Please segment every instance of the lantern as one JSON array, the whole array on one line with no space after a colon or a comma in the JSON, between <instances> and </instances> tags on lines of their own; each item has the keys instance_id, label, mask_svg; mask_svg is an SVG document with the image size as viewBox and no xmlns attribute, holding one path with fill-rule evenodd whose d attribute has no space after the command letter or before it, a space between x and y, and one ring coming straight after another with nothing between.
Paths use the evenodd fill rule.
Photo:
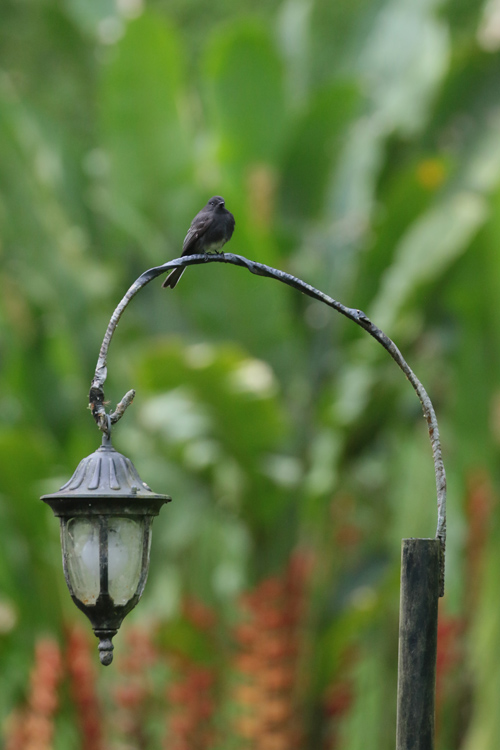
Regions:
<instances>
[{"instance_id":1,"label":"lantern","mask_svg":"<svg viewBox=\"0 0 500 750\"><path fill-rule=\"evenodd\" d=\"M169 496L154 493L141 479L131 461L113 448L109 434L104 434L101 447L89 456L82 460L71 478L58 492L42 497L60 520L63 567L67 585L74 603L87 615L99 640L100 662L108 666L113 660L112 638L117 632L124 618L137 604L144 589L149 567L152 522L163 504L172 500Z\"/></svg>"}]
</instances>

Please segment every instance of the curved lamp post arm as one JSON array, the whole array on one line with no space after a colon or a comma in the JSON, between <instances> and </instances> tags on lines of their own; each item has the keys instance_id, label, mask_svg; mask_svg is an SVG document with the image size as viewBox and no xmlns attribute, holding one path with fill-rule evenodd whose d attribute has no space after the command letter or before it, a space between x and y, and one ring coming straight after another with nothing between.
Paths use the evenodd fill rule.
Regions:
<instances>
[{"instance_id":1,"label":"curved lamp post arm","mask_svg":"<svg viewBox=\"0 0 500 750\"><path fill-rule=\"evenodd\" d=\"M108 416L105 411L103 386L107 376L107 353L110 342L122 314L134 296L149 282L175 267L202 264L206 262L228 263L244 267L254 274L276 279L327 305L354 322L362 328L383 346L402 370L413 387L420 401L427 424L434 462L437 496L438 520L436 538L440 540L441 554L440 596L444 595L444 557L446 538L446 478L436 415L431 401L425 389L392 340L367 317L361 310L347 307L303 281L282 271L231 253L222 253L211 255L193 255L175 259L157 267L147 270L133 283L116 308L109 323L100 349L98 361L89 394L89 405L93 416L99 428L106 433L109 429ZM135 396L135 391L131 390L125 395L109 418L112 424L118 421Z\"/></svg>"}]
</instances>

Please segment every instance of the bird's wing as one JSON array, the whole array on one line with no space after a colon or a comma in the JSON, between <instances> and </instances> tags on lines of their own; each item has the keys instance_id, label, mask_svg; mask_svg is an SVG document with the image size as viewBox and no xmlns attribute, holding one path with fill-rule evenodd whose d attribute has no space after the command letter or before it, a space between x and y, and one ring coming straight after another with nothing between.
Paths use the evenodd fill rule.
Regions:
<instances>
[{"instance_id":1,"label":"bird's wing","mask_svg":"<svg viewBox=\"0 0 500 750\"><path fill-rule=\"evenodd\" d=\"M183 243L183 250L182 255L192 254L194 246L199 238L204 235L211 224L214 216L206 214L208 215L198 215L192 223L187 233Z\"/></svg>"}]
</instances>

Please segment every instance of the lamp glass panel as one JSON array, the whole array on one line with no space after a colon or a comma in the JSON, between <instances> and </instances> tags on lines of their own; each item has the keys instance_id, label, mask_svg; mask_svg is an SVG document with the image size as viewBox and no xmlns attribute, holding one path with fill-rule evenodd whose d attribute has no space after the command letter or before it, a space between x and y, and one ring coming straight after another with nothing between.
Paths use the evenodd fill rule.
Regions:
<instances>
[{"instance_id":1,"label":"lamp glass panel","mask_svg":"<svg viewBox=\"0 0 500 750\"><path fill-rule=\"evenodd\" d=\"M108 580L109 592L116 605L124 605L134 596L137 591L141 577L143 557L144 536L147 523L149 527L149 519L141 518L108 517ZM148 558L145 564L149 564Z\"/></svg>"},{"instance_id":2,"label":"lamp glass panel","mask_svg":"<svg viewBox=\"0 0 500 750\"><path fill-rule=\"evenodd\" d=\"M99 522L97 518L85 518L77 517L69 520L63 529L65 537L63 541L68 577L75 596L83 603L87 605L95 604L100 590L99 565Z\"/></svg>"}]
</instances>

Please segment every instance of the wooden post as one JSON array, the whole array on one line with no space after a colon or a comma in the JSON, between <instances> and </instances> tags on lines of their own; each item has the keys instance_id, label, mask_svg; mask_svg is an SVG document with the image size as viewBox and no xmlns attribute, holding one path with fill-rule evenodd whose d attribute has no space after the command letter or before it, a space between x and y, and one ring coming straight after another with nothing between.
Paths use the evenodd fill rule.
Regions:
<instances>
[{"instance_id":1,"label":"wooden post","mask_svg":"<svg viewBox=\"0 0 500 750\"><path fill-rule=\"evenodd\" d=\"M402 544L399 644L396 750L434 750L435 687L437 642L437 622L440 572L440 539L404 539Z\"/></svg>"}]
</instances>

